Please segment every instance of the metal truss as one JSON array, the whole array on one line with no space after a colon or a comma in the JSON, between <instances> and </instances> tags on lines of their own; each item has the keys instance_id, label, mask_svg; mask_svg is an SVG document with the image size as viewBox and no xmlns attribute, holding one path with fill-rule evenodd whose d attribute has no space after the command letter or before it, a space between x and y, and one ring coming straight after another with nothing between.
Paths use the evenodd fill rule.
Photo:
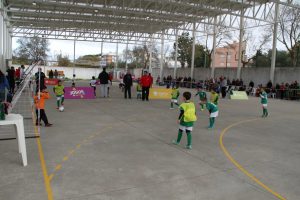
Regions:
<instances>
[{"instance_id":1,"label":"metal truss","mask_svg":"<svg viewBox=\"0 0 300 200\"><path fill-rule=\"evenodd\" d=\"M270 24L274 23L271 19L272 12L274 4L277 0L53 0L4 0L4 6L5 20L10 28L11 35L14 37L29 37L38 36L50 39L107 42L133 43L150 41L150 36L154 39L160 39L163 33L166 40L174 40L176 33L180 34L181 32L188 31L192 32L194 22L196 28L196 32L206 33L200 25L204 24L210 26L216 25L228 27L233 30L238 30L241 14L245 20L253 20L257 26L264 24ZM280 4L287 6L299 6L291 1L280 0ZM215 24L214 18L218 16L218 24Z\"/></svg>"}]
</instances>

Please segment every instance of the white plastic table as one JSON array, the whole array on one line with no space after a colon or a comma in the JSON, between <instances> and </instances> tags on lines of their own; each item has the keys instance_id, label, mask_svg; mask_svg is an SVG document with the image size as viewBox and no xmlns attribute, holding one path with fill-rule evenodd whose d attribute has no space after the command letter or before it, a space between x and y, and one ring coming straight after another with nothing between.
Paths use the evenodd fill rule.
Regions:
<instances>
[{"instance_id":1,"label":"white plastic table","mask_svg":"<svg viewBox=\"0 0 300 200\"><path fill-rule=\"evenodd\" d=\"M27 160L26 145L25 141L24 124L22 115L18 114L10 114L6 115L6 120L0 120L0 126L5 125L15 125L16 127L16 132L18 144L19 152L21 154L23 163L23 166L27 166Z\"/></svg>"}]
</instances>

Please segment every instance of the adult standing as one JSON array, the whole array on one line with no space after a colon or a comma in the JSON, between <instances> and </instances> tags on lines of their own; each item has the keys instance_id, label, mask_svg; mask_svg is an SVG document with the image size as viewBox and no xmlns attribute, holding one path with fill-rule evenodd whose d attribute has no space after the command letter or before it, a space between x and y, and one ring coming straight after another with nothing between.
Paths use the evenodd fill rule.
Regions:
<instances>
[{"instance_id":1,"label":"adult standing","mask_svg":"<svg viewBox=\"0 0 300 200\"><path fill-rule=\"evenodd\" d=\"M221 82L221 88L222 98L225 98L226 96L227 82L226 78L225 76Z\"/></svg>"},{"instance_id":2,"label":"adult standing","mask_svg":"<svg viewBox=\"0 0 300 200\"><path fill-rule=\"evenodd\" d=\"M37 88L36 87L36 92L40 91L45 88L46 88L45 83L45 77L46 77L44 73L43 73L41 68L38 68L38 72L35 73L35 77Z\"/></svg>"},{"instance_id":3,"label":"adult standing","mask_svg":"<svg viewBox=\"0 0 300 200\"><path fill-rule=\"evenodd\" d=\"M4 101L5 101L5 89L9 90L9 83L7 79L1 70L0 71L0 103Z\"/></svg>"},{"instance_id":4,"label":"adult standing","mask_svg":"<svg viewBox=\"0 0 300 200\"><path fill-rule=\"evenodd\" d=\"M108 88L109 79L109 75L106 71L106 68L103 68L103 71L99 74L98 78L100 81L100 85L101 97L108 97L107 86Z\"/></svg>"},{"instance_id":5,"label":"adult standing","mask_svg":"<svg viewBox=\"0 0 300 200\"><path fill-rule=\"evenodd\" d=\"M51 69L49 73L49 78L52 79L53 79L54 73L52 69Z\"/></svg>"},{"instance_id":6,"label":"adult standing","mask_svg":"<svg viewBox=\"0 0 300 200\"><path fill-rule=\"evenodd\" d=\"M57 79L58 77L58 72L55 68L54 74L54 78Z\"/></svg>"},{"instance_id":7,"label":"adult standing","mask_svg":"<svg viewBox=\"0 0 300 200\"><path fill-rule=\"evenodd\" d=\"M126 99L127 99L127 95L128 93L128 98L131 99L131 90L132 84L133 82L131 73L128 70L126 74L123 78L123 83L125 84L124 97Z\"/></svg>"},{"instance_id":8,"label":"adult standing","mask_svg":"<svg viewBox=\"0 0 300 200\"><path fill-rule=\"evenodd\" d=\"M13 94L14 94L15 90L15 71L14 67L10 67L12 68L7 71L8 73L8 80L10 88L10 93Z\"/></svg>"},{"instance_id":9,"label":"adult standing","mask_svg":"<svg viewBox=\"0 0 300 200\"><path fill-rule=\"evenodd\" d=\"M142 91L142 100L144 101L146 98L146 101L149 101L149 90L151 86L152 82L152 80L150 76L149 77L148 72L145 71L143 77L142 75L141 79L140 83L141 81Z\"/></svg>"}]
</instances>

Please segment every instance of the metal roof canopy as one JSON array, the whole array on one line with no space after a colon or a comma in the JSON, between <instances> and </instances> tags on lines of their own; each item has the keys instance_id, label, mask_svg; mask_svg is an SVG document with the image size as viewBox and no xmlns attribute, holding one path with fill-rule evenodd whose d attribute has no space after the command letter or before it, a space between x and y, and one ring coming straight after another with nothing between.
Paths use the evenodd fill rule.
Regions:
<instances>
[{"instance_id":1,"label":"metal roof canopy","mask_svg":"<svg viewBox=\"0 0 300 200\"><path fill-rule=\"evenodd\" d=\"M270 23L268 19L274 4L269 0L72 0L4 0L4 9L7 14L7 19L12 37L25 37L42 36L49 39L56 39L86 41L103 41L112 43L117 42L123 43L138 42L150 40L151 36L155 39L159 39L163 31L167 40L175 35L175 29L183 31L192 31L194 22L198 28L200 24L213 24L215 16L219 16L219 22L226 19L230 19L229 26L235 28L233 23L237 21L242 13L244 13L244 18Z\"/></svg>"}]
</instances>

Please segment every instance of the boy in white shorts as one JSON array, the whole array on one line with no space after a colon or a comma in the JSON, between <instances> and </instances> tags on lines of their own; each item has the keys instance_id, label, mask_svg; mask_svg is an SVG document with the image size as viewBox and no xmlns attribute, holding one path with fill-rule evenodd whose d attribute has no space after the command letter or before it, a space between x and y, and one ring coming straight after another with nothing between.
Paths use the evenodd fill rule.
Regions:
<instances>
[{"instance_id":1,"label":"boy in white shorts","mask_svg":"<svg viewBox=\"0 0 300 200\"><path fill-rule=\"evenodd\" d=\"M179 144L182 137L183 132L185 131L187 135L187 143L186 147L187 149L191 149L192 147L192 138L191 131L192 133L194 123L197 119L196 115L196 111L195 106L193 102L190 102L191 97L191 93L189 92L184 92L183 94L183 98L184 104L183 102L180 106L180 114L178 119L179 127L178 133L177 140L173 140L173 144L177 145Z\"/></svg>"},{"instance_id":2,"label":"boy in white shorts","mask_svg":"<svg viewBox=\"0 0 300 200\"><path fill-rule=\"evenodd\" d=\"M209 124L208 129L212 129L214 126L215 122L215 118L218 117L219 111L218 106L215 104L211 102L209 102L208 103L207 98L205 98L203 99L201 104L205 104L206 107L210 114L209 119Z\"/></svg>"},{"instance_id":3,"label":"boy in white shorts","mask_svg":"<svg viewBox=\"0 0 300 200\"><path fill-rule=\"evenodd\" d=\"M263 114L262 117L267 117L268 115L267 105L268 101L267 93L263 90L265 89L261 89L261 95L260 93L261 102L263 110Z\"/></svg>"},{"instance_id":4,"label":"boy in white shorts","mask_svg":"<svg viewBox=\"0 0 300 200\"><path fill-rule=\"evenodd\" d=\"M180 94L178 87L177 85L176 87L174 87L172 88L171 99L171 103L170 107L171 105L170 109L174 109L173 103L174 104L176 105L179 106L178 102L178 98Z\"/></svg>"}]
</instances>

